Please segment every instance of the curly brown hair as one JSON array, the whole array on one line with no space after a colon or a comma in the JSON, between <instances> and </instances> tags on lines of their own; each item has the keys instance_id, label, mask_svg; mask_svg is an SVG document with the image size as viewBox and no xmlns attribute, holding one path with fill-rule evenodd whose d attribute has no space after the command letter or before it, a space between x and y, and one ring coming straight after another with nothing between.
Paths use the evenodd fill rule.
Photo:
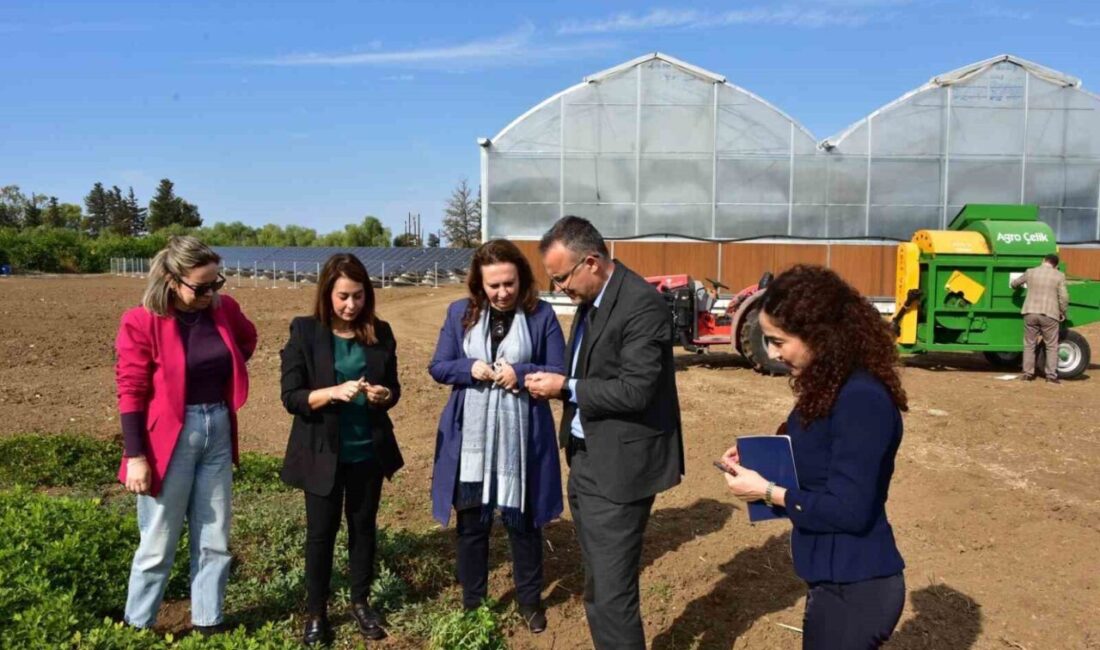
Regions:
<instances>
[{"instance_id":1,"label":"curly brown hair","mask_svg":"<svg viewBox=\"0 0 1100 650\"><path fill-rule=\"evenodd\" d=\"M782 330L801 339L811 351L810 363L797 377L791 377L791 387L797 398L796 408L804 425L828 415L842 386L854 371L864 369L884 384L897 407L903 411L908 409L907 397L898 372L898 353L888 324L870 302L832 270L817 265L796 265L780 275L768 285L761 309Z\"/></svg>"},{"instance_id":2,"label":"curly brown hair","mask_svg":"<svg viewBox=\"0 0 1100 650\"><path fill-rule=\"evenodd\" d=\"M538 304L539 296L532 269L529 262L517 246L509 240L495 239L484 243L474 253L467 279L467 285L470 301L462 321L464 330L468 330L479 321L481 311L488 306L488 298L483 283L482 267L503 263L509 263L515 266L519 285L517 292L517 305L521 307L526 314L533 314Z\"/></svg>"}]
</instances>

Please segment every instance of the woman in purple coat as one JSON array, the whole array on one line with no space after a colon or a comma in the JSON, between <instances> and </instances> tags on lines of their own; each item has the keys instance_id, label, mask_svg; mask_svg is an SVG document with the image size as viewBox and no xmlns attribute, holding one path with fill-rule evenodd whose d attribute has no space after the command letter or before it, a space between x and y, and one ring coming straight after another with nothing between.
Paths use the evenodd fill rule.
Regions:
<instances>
[{"instance_id":1,"label":"woman in purple coat","mask_svg":"<svg viewBox=\"0 0 1100 650\"><path fill-rule=\"evenodd\" d=\"M439 423L432 485L433 517L447 526L453 506L456 513L458 576L463 588L463 605L468 609L476 608L487 595L489 534L494 513L498 511L510 537L518 609L532 632L543 632L547 623L541 600L542 578L542 526L561 515L563 505L557 441L549 403L531 398L524 388L525 376L534 371L564 373L564 338L551 305L539 299L530 265L517 247L507 240L490 240L474 253L467 281L470 296L450 305L429 370L436 381L453 387Z\"/></svg>"}]
</instances>

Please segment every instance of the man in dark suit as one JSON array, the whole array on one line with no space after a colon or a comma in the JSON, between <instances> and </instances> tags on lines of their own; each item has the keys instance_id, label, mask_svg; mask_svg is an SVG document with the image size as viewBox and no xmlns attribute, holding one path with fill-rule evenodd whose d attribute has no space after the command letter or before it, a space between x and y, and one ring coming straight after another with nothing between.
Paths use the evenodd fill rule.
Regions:
<instances>
[{"instance_id":1,"label":"man in dark suit","mask_svg":"<svg viewBox=\"0 0 1100 650\"><path fill-rule=\"evenodd\" d=\"M621 263L611 259L601 234L585 219L569 215L560 219L540 241L543 263L554 284L578 306L567 351L566 376L542 372L527 376L526 387L535 398L562 398L564 407L560 436L571 470L568 482L568 500L581 547L585 571L585 609L596 649L645 648L645 638L640 613L639 576L643 536L656 494L679 483L684 470L680 415L675 381L668 306L655 289Z\"/></svg>"}]
</instances>

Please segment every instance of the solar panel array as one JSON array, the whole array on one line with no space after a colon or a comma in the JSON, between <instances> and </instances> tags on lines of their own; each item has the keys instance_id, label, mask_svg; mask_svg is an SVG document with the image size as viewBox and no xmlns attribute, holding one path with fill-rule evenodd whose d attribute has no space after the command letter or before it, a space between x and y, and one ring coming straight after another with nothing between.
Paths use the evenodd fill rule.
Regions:
<instances>
[{"instance_id":1,"label":"solar panel array","mask_svg":"<svg viewBox=\"0 0 1100 650\"><path fill-rule=\"evenodd\" d=\"M380 277L384 274L388 278L408 274L421 274L434 273L437 268L441 276L468 271L474 249L431 248L327 247L245 247L213 246L214 250L221 256L223 268L235 270L239 266L243 273L251 273L254 268L257 273L270 274L273 270L280 274L290 273L296 270L298 274L309 275L315 274L328 258L337 253L350 253L358 257L364 264L372 277Z\"/></svg>"}]
</instances>

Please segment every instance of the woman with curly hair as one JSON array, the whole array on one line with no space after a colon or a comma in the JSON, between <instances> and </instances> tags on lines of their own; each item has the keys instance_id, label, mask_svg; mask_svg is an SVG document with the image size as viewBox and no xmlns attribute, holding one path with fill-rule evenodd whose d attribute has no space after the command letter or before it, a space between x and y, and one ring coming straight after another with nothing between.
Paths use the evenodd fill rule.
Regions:
<instances>
[{"instance_id":1,"label":"woman with curly hair","mask_svg":"<svg viewBox=\"0 0 1100 650\"><path fill-rule=\"evenodd\" d=\"M809 584L803 632L803 649L839 649L878 647L889 638L900 617L905 600L904 565L884 508L903 430L901 411L907 410L907 400L897 369L897 352L887 324L868 301L830 269L800 264L783 273L768 288L759 317L770 355L790 367L792 390L798 399L784 426L791 439L799 485L797 489L783 489L757 472L741 466L736 445L722 459L734 474L725 476L730 490L742 501L760 501L783 510L793 523L792 555L796 573Z\"/></svg>"}]
</instances>

